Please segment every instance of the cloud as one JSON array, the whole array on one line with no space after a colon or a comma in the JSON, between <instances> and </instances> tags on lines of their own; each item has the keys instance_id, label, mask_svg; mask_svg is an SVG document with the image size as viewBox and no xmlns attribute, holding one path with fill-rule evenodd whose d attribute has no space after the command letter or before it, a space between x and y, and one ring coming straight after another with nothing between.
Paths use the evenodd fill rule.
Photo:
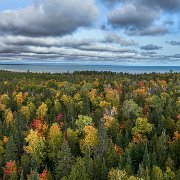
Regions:
<instances>
[{"instance_id":1,"label":"cloud","mask_svg":"<svg viewBox=\"0 0 180 180\"><path fill-rule=\"evenodd\" d=\"M151 44L147 44L149 45L141 46L140 49L145 50L151 51L154 50L159 50L163 48L160 46L155 45Z\"/></svg>"},{"instance_id":2,"label":"cloud","mask_svg":"<svg viewBox=\"0 0 180 180\"><path fill-rule=\"evenodd\" d=\"M101 1L105 6L109 8L110 6L110 8L114 6L115 4L123 2L125 0L101 0Z\"/></svg>"},{"instance_id":3,"label":"cloud","mask_svg":"<svg viewBox=\"0 0 180 180\"><path fill-rule=\"evenodd\" d=\"M83 58L92 58L97 59L102 58L105 60L109 59L124 58L132 58L136 56L136 53L134 52L128 52L128 50L124 50L119 49L119 51L115 52L105 49L103 51L99 51L93 48L85 50L85 48L79 49L72 48L54 47L49 48L47 47L41 47L27 46L23 51L23 53L7 52L9 53L2 53L0 59L3 59L3 57L10 57L10 55L14 55L12 57L16 58L17 56L18 58L22 57L22 59L20 60L26 59L32 57L32 59L38 59L37 57L43 56L44 57L39 60L44 60L43 58L48 57L48 58L51 57L51 60L57 59L59 60L62 58L68 59L70 58L74 59L78 58L79 60L83 60Z\"/></svg>"},{"instance_id":4,"label":"cloud","mask_svg":"<svg viewBox=\"0 0 180 180\"><path fill-rule=\"evenodd\" d=\"M126 34L133 36L131 35L149 36L157 36L167 34L169 31L167 27L162 25L154 25L144 28L136 29L138 28L131 29L126 31Z\"/></svg>"},{"instance_id":5,"label":"cloud","mask_svg":"<svg viewBox=\"0 0 180 180\"><path fill-rule=\"evenodd\" d=\"M157 7L164 10L171 11L176 11L180 10L180 1L178 0L150 0L152 1L146 0L134 0L140 4L144 4L145 5L153 8Z\"/></svg>"},{"instance_id":6,"label":"cloud","mask_svg":"<svg viewBox=\"0 0 180 180\"><path fill-rule=\"evenodd\" d=\"M1 59L9 57L13 57L19 59L28 59L32 57L32 59L38 59L42 56L42 59L52 58L50 60L57 59L61 60L63 58L68 59L72 57L81 59L84 58L96 58L94 59L102 58L106 59L121 58L127 58L135 56L136 52L131 48L123 48L116 44L112 43L108 43L105 39L105 37L99 40L95 39L87 38L78 38L73 35L70 35L62 37L33 37L19 36L7 35L0 38L0 47Z\"/></svg>"},{"instance_id":7,"label":"cloud","mask_svg":"<svg viewBox=\"0 0 180 180\"><path fill-rule=\"evenodd\" d=\"M167 43L174 46L180 46L180 41L166 41L166 43Z\"/></svg>"},{"instance_id":8,"label":"cloud","mask_svg":"<svg viewBox=\"0 0 180 180\"><path fill-rule=\"evenodd\" d=\"M176 54L172 56L172 57L176 59L180 59L180 54Z\"/></svg>"},{"instance_id":9,"label":"cloud","mask_svg":"<svg viewBox=\"0 0 180 180\"><path fill-rule=\"evenodd\" d=\"M85 27L91 25L96 19L98 15L98 8L93 0L62 0L45 0L39 5L33 5L22 9L0 12L0 34L11 34L33 36L60 36L71 33L78 29L80 27Z\"/></svg>"},{"instance_id":10,"label":"cloud","mask_svg":"<svg viewBox=\"0 0 180 180\"><path fill-rule=\"evenodd\" d=\"M137 6L133 4L126 4L124 5L119 7L109 12L108 17L108 21L115 27L135 28L145 27L149 25L157 18L158 18L159 14L160 13L155 10L147 8L149 7L141 6Z\"/></svg>"},{"instance_id":11,"label":"cloud","mask_svg":"<svg viewBox=\"0 0 180 180\"><path fill-rule=\"evenodd\" d=\"M127 40L120 36L119 37L116 33L110 32L112 33L107 33L105 37L105 41L109 43L116 43L121 45L122 46L133 46L137 44L132 40Z\"/></svg>"},{"instance_id":12,"label":"cloud","mask_svg":"<svg viewBox=\"0 0 180 180\"><path fill-rule=\"evenodd\" d=\"M5 60L16 60L20 62L24 60L31 61L29 60L45 62L46 61L83 61L87 60L101 62L110 60L112 61L144 64L144 62L167 62L180 62L179 54L169 55L163 55L163 51L166 54L170 53L171 49L165 49L161 52L162 47L156 45L155 38L147 39L147 43L152 42L144 46L140 47L137 42L142 42L144 37L136 37L139 36L157 36L175 32L177 31L177 17L179 5L179 1L159 0L100 0L106 5L106 9L98 0L39 0L39 4L34 4L25 8L21 9L4 11L0 12L0 61ZM179 45L180 41L167 41L172 45ZM104 24L103 30L97 29ZM98 13L99 9L101 12L100 17ZM163 44L161 40L158 44ZM127 35L132 37L127 38Z\"/></svg>"},{"instance_id":13,"label":"cloud","mask_svg":"<svg viewBox=\"0 0 180 180\"><path fill-rule=\"evenodd\" d=\"M180 0L151 0L153 1L145 0L121 0L118 5L114 6L113 5L114 9L109 9L109 12L107 16L108 23L115 29L122 29L124 30L126 34L130 35L151 36L159 35L163 35L170 32L169 30L176 29L177 20L179 16L180 8ZM169 21L165 21L164 18L168 19L169 17ZM114 0L110 3L114 4Z\"/></svg>"},{"instance_id":14,"label":"cloud","mask_svg":"<svg viewBox=\"0 0 180 180\"><path fill-rule=\"evenodd\" d=\"M180 1L178 0L101 0L104 4L108 6L112 6L118 3L132 3L137 5L138 6L143 6L141 5L152 8L156 8L161 9L166 11L170 11L172 12L180 10Z\"/></svg>"},{"instance_id":15,"label":"cloud","mask_svg":"<svg viewBox=\"0 0 180 180\"><path fill-rule=\"evenodd\" d=\"M115 53L113 52L117 53L115 52L123 53L127 52L130 53L134 53L135 51L130 49L117 47L118 46L114 46L110 44L97 43L91 44L77 47L77 49L89 51L106 52L104 51L109 52Z\"/></svg>"},{"instance_id":16,"label":"cloud","mask_svg":"<svg viewBox=\"0 0 180 180\"><path fill-rule=\"evenodd\" d=\"M82 45L85 45L95 41L94 39L88 38L75 38L74 36L70 35L65 36L61 37L35 37L19 36L21 35L15 36L11 35L7 35L5 36L0 37L0 44L3 44L7 46L15 45L18 46L38 46L49 47L53 46L60 47L74 47Z\"/></svg>"}]
</instances>

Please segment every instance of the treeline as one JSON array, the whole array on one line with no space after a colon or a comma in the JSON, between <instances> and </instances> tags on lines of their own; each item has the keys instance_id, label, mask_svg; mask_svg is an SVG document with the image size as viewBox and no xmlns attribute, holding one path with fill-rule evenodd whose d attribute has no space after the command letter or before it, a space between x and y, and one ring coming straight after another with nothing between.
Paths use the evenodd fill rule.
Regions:
<instances>
[{"instance_id":1,"label":"treeline","mask_svg":"<svg viewBox=\"0 0 180 180\"><path fill-rule=\"evenodd\" d=\"M170 73L162 74L158 73L144 74L136 74L90 71L58 74L42 73L17 73L0 70L0 179L8 179L51 180L55 179L72 180L108 179L113 180L180 180L180 174L180 80L180 73Z\"/></svg>"}]
</instances>

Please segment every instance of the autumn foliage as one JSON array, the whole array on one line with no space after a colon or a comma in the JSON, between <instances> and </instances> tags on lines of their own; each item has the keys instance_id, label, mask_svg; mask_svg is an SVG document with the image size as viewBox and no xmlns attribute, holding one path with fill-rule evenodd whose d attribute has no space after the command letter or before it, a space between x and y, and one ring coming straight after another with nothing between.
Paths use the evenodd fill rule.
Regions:
<instances>
[{"instance_id":1,"label":"autumn foliage","mask_svg":"<svg viewBox=\"0 0 180 180\"><path fill-rule=\"evenodd\" d=\"M79 72L58 74L40 73L20 73L0 71L0 179L5 180L21 180L25 179L32 180L72 180L90 180L103 179L116 180L120 179L125 180L160 180L171 180L180 179L180 172L179 168L180 160L180 108L179 85L180 73L167 73L135 74L104 72Z\"/></svg>"}]
</instances>

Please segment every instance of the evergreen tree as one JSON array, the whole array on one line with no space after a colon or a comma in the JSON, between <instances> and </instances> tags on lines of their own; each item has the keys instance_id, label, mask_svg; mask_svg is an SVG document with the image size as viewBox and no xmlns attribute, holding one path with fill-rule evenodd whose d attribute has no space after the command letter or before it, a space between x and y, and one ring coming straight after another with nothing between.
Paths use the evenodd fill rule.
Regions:
<instances>
[{"instance_id":1,"label":"evergreen tree","mask_svg":"<svg viewBox=\"0 0 180 180\"><path fill-rule=\"evenodd\" d=\"M23 154L21 158L21 164L22 170L21 177L24 176L25 178L26 174L29 174L30 164L30 158L28 154Z\"/></svg>"},{"instance_id":2,"label":"evergreen tree","mask_svg":"<svg viewBox=\"0 0 180 180\"><path fill-rule=\"evenodd\" d=\"M146 142L144 153L143 160L143 162L144 166L150 168L150 154L148 152L148 146Z\"/></svg>"},{"instance_id":3,"label":"evergreen tree","mask_svg":"<svg viewBox=\"0 0 180 180\"><path fill-rule=\"evenodd\" d=\"M68 179L71 180L90 180L90 179L86 170L85 163L83 159L82 158L78 158L76 162L72 167L72 169Z\"/></svg>"},{"instance_id":4,"label":"evergreen tree","mask_svg":"<svg viewBox=\"0 0 180 180\"><path fill-rule=\"evenodd\" d=\"M89 179L94 179L94 162L92 158L91 159L91 154L90 150L87 150L85 154L84 161L86 169L87 172L89 177L91 178Z\"/></svg>"},{"instance_id":5,"label":"evergreen tree","mask_svg":"<svg viewBox=\"0 0 180 180\"><path fill-rule=\"evenodd\" d=\"M17 146L12 135L11 135L7 143L5 150L4 157L4 161L7 162L11 160L17 160L18 156L16 155L18 155L17 151L18 153Z\"/></svg>"},{"instance_id":6,"label":"evergreen tree","mask_svg":"<svg viewBox=\"0 0 180 180\"><path fill-rule=\"evenodd\" d=\"M87 115L87 117L90 113L90 101L87 93L85 94L83 94L82 99L83 103L82 112L83 115Z\"/></svg>"},{"instance_id":7,"label":"evergreen tree","mask_svg":"<svg viewBox=\"0 0 180 180\"><path fill-rule=\"evenodd\" d=\"M157 165L157 152L156 154L155 148L153 148L153 152L151 154L151 167L155 165Z\"/></svg>"},{"instance_id":8,"label":"evergreen tree","mask_svg":"<svg viewBox=\"0 0 180 180\"><path fill-rule=\"evenodd\" d=\"M71 149L70 149L66 140L64 140L61 146L61 149L58 151L57 156L57 160L55 169L55 173L56 179L59 179L63 177L68 175L70 173L72 164L73 162L73 158L71 153Z\"/></svg>"},{"instance_id":9,"label":"evergreen tree","mask_svg":"<svg viewBox=\"0 0 180 180\"><path fill-rule=\"evenodd\" d=\"M158 163L159 167L164 168L164 165L166 161L167 155L167 147L166 143L167 144L166 140L166 136L167 135L163 134L159 137L156 147L156 150Z\"/></svg>"}]
</instances>

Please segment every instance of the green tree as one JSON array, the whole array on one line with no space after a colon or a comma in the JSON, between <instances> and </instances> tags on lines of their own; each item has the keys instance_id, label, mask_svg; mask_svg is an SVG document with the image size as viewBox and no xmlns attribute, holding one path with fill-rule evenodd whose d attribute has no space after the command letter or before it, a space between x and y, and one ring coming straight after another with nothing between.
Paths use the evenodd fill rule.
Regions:
<instances>
[{"instance_id":1,"label":"green tree","mask_svg":"<svg viewBox=\"0 0 180 180\"><path fill-rule=\"evenodd\" d=\"M17 160L18 157L18 153L17 146L12 135L11 135L5 148L4 159L5 162L9 162L11 160Z\"/></svg>"},{"instance_id":2,"label":"green tree","mask_svg":"<svg viewBox=\"0 0 180 180\"><path fill-rule=\"evenodd\" d=\"M146 134L147 132L147 134L151 132L153 127L153 125L149 123L148 124L148 119L146 118L137 118L136 121L135 126L136 127L132 128L132 134Z\"/></svg>"},{"instance_id":3,"label":"green tree","mask_svg":"<svg viewBox=\"0 0 180 180\"><path fill-rule=\"evenodd\" d=\"M164 175L164 179L167 180L175 180L175 173L170 169L172 168L166 167L166 170Z\"/></svg>"},{"instance_id":4,"label":"green tree","mask_svg":"<svg viewBox=\"0 0 180 180\"><path fill-rule=\"evenodd\" d=\"M151 178L154 180L163 180L163 174L161 169L157 166L153 166L151 174Z\"/></svg>"},{"instance_id":5,"label":"green tree","mask_svg":"<svg viewBox=\"0 0 180 180\"><path fill-rule=\"evenodd\" d=\"M21 158L21 159L20 163L21 161L22 172L21 176L24 177L26 177L27 174L29 174L30 169L29 171L30 167L30 158L28 154L23 154Z\"/></svg>"},{"instance_id":6,"label":"green tree","mask_svg":"<svg viewBox=\"0 0 180 180\"><path fill-rule=\"evenodd\" d=\"M142 113L142 108L138 106L138 104L131 99L129 100L124 101L122 108L123 117L127 119L129 119L133 120L137 118L137 117L141 117Z\"/></svg>"},{"instance_id":7,"label":"green tree","mask_svg":"<svg viewBox=\"0 0 180 180\"><path fill-rule=\"evenodd\" d=\"M72 180L90 180L90 179L89 177L86 169L84 160L82 158L78 158L74 165L72 167L71 174L70 172L69 179Z\"/></svg>"},{"instance_id":8,"label":"green tree","mask_svg":"<svg viewBox=\"0 0 180 180\"><path fill-rule=\"evenodd\" d=\"M55 169L55 175L57 179L61 179L62 177L66 176L70 173L73 161L73 157L71 153L71 149L70 149L68 144L66 140L64 140L61 146L61 148L57 153L57 159Z\"/></svg>"},{"instance_id":9,"label":"green tree","mask_svg":"<svg viewBox=\"0 0 180 180\"><path fill-rule=\"evenodd\" d=\"M88 116L80 115L78 115L78 118L75 123L79 129L82 129L86 126L91 124L92 122L92 118Z\"/></svg>"}]
</instances>

